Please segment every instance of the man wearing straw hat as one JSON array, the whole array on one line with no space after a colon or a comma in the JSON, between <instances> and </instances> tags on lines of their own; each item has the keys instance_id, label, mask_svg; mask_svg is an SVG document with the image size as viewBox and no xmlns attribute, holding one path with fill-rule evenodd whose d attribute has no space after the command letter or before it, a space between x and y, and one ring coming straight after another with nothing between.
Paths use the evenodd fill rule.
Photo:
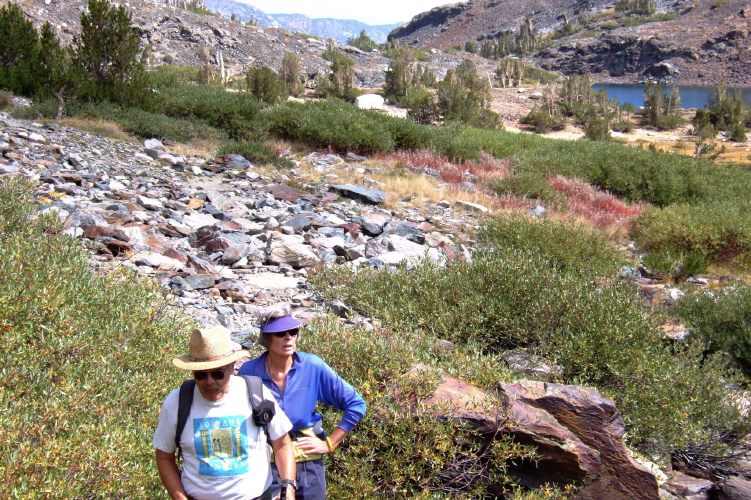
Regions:
<instances>
[{"instance_id":1,"label":"man wearing straw hat","mask_svg":"<svg viewBox=\"0 0 751 500\"><path fill-rule=\"evenodd\" d=\"M156 450L157 467L162 481L172 499L189 500L270 500L272 479L266 435L254 422L245 379L234 375L234 362L249 354L231 340L229 331L220 326L194 330L191 335L189 354L176 357L172 363L180 369L192 371L195 385L190 413L179 440L183 461L182 474L176 462L176 431L180 388L171 392L162 407L158 425L152 443ZM274 402L275 414L267 426L268 438L274 451L275 462L285 485L287 499L294 499L294 477L296 468L293 447L288 433L292 426L288 418L279 408L268 389L263 388L264 399Z\"/></svg>"}]
</instances>

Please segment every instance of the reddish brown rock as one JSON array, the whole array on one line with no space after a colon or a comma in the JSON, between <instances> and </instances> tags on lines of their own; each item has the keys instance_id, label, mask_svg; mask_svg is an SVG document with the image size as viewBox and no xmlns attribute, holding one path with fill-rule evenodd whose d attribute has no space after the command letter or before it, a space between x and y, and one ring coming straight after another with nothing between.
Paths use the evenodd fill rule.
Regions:
<instances>
[{"instance_id":1,"label":"reddish brown rock","mask_svg":"<svg viewBox=\"0 0 751 500\"><path fill-rule=\"evenodd\" d=\"M631 458L623 442L624 423L613 402L589 388L523 380L513 384L500 383L497 388L503 402L502 406L490 407L480 402L487 401L488 392L459 380L442 374L442 380L431 397L425 402L428 407L439 408L449 401L451 410L446 416L471 421L481 433L495 429L499 421L505 421L504 431L514 436L518 442L536 446L540 459L534 463L516 465L511 470L525 486L535 487L547 483L584 485L575 496L579 500L655 500L659 498L657 481L653 474ZM417 365L407 375L433 369L424 365Z\"/></svg>"}]
</instances>

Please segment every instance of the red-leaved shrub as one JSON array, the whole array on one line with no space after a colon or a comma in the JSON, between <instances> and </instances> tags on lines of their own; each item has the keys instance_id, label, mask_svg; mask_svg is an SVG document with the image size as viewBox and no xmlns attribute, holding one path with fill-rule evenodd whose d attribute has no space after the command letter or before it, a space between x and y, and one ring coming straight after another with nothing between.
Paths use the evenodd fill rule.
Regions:
<instances>
[{"instance_id":1,"label":"red-leaved shrub","mask_svg":"<svg viewBox=\"0 0 751 500\"><path fill-rule=\"evenodd\" d=\"M639 203L630 205L622 201L608 192L601 191L589 184L577 179L571 179L558 175L550 179L550 183L553 189L566 197L569 212L590 221L598 228L602 229L609 226L618 225L628 226L631 220L640 214L645 208L644 204Z\"/></svg>"}]
</instances>

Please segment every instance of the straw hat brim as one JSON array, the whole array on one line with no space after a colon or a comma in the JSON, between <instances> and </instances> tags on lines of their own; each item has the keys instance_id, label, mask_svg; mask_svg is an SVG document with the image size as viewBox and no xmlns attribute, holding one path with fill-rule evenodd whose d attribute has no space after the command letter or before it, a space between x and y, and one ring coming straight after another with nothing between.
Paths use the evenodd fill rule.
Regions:
<instances>
[{"instance_id":1,"label":"straw hat brim","mask_svg":"<svg viewBox=\"0 0 751 500\"><path fill-rule=\"evenodd\" d=\"M187 354L179 356L173 359L173 363L177 368L194 371L204 371L222 367L234 362L242 358L250 355L249 351L240 349L240 350L232 352L230 355L213 360L200 362L192 361L190 356Z\"/></svg>"}]
</instances>

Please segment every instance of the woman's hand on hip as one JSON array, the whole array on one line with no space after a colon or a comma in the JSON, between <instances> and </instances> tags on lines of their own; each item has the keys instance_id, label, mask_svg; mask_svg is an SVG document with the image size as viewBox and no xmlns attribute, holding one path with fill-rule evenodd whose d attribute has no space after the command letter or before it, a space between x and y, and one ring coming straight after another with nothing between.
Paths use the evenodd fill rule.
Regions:
<instances>
[{"instance_id":1,"label":"woman's hand on hip","mask_svg":"<svg viewBox=\"0 0 751 500\"><path fill-rule=\"evenodd\" d=\"M307 454L311 454L315 453L320 454L325 454L330 452L329 447L327 442L316 437L309 437L305 436L303 437L299 437L297 441L297 448L303 451Z\"/></svg>"}]
</instances>

